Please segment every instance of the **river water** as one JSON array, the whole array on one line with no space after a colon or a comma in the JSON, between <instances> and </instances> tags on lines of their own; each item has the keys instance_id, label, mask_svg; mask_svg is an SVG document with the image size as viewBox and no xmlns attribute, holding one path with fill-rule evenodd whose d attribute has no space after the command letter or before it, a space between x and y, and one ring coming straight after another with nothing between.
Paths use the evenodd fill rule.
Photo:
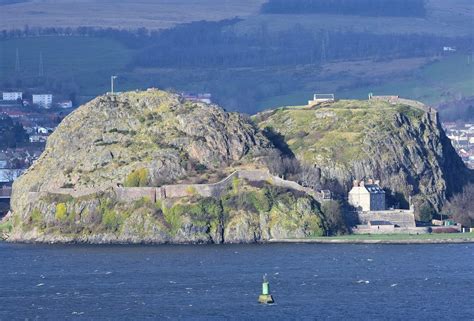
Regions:
<instances>
[{"instance_id":1,"label":"river water","mask_svg":"<svg viewBox=\"0 0 474 321\"><path fill-rule=\"evenodd\" d=\"M201 320L410 320L420 319L441 320L474 320L474 244L430 245L341 245L302 244L184 246L96 246L74 245L29 245L0 243L0 320L139 320L146 319ZM261 289L261 281L263 273L267 273L276 304L270 306L258 305L257 298Z\"/></svg>"}]
</instances>

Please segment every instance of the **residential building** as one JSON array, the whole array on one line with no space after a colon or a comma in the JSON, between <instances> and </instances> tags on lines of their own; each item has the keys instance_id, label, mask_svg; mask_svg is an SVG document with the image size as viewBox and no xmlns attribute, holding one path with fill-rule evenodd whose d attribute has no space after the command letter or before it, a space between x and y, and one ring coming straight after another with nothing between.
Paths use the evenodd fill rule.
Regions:
<instances>
[{"instance_id":1,"label":"residential building","mask_svg":"<svg viewBox=\"0 0 474 321\"><path fill-rule=\"evenodd\" d=\"M39 105L40 107L49 109L52 105L52 100L53 96L50 94L36 94L32 96L32 100L33 104Z\"/></svg>"},{"instance_id":2,"label":"residential building","mask_svg":"<svg viewBox=\"0 0 474 321\"><path fill-rule=\"evenodd\" d=\"M313 100L308 101L308 106L313 106L320 103L327 102L334 102L335 100L335 95L333 94L314 94L313 99Z\"/></svg>"},{"instance_id":3,"label":"residential building","mask_svg":"<svg viewBox=\"0 0 474 321\"><path fill-rule=\"evenodd\" d=\"M444 46L443 49L444 52L456 52L456 48L454 47L448 46Z\"/></svg>"},{"instance_id":4,"label":"residential building","mask_svg":"<svg viewBox=\"0 0 474 321\"><path fill-rule=\"evenodd\" d=\"M209 93L204 93L192 94L186 93L182 96L187 100L195 102L203 102L201 103L211 104L212 102L212 95Z\"/></svg>"},{"instance_id":5,"label":"residential building","mask_svg":"<svg viewBox=\"0 0 474 321\"><path fill-rule=\"evenodd\" d=\"M379 185L379 181L369 180L367 182L355 180L353 186L353 187L349 193L349 204L356 208L359 211L367 212L370 211L382 211L386 210L385 192Z\"/></svg>"},{"instance_id":6,"label":"residential building","mask_svg":"<svg viewBox=\"0 0 474 321\"><path fill-rule=\"evenodd\" d=\"M64 100L66 101L61 101L57 103L57 106L60 108L64 108L64 109L68 108L72 108L73 106L73 104L71 100Z\"/></svg>"},{"instance_id":7,"label":"residential building","mask_svg":"<svg viewBox=\"0 0 474 321\"><path fill-rule=\"evenodd\" d=\"M23 93L21 92L3 92L2 97L3 100L6 101L16 101L23 98Z\"/></svg>"}]
</instances>

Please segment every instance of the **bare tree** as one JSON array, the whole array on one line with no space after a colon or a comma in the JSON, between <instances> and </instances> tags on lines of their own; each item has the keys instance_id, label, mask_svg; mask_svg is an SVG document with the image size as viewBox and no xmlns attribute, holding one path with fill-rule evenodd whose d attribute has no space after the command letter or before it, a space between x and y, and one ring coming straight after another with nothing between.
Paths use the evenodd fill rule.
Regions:
<instances>
[{"instance_id":1,"label":"bare tree","mask_svg":"<svg viewBox=\"0 0 474 321\"><path fill-rule=\"evenodd\" d=\"M321 185L320 180L320 171L319 169L309 165L305 164L300 167L298 178L299 182L304 186L309 187L315 189L320 189Z\"/></svg>"},{"instance_id":2,"label":"bare tree","mask_svg":"<svg viewBox=\"0 0 474 321\"><path fill-rule=\"evenodd\" d=\"M470 227L474 225L474 184L470 184L465 186L462 193L457 194L452 197L448 203L444 206L443 211L448 214L448 216L464 226Z\"/></svg>"}]
</instances>

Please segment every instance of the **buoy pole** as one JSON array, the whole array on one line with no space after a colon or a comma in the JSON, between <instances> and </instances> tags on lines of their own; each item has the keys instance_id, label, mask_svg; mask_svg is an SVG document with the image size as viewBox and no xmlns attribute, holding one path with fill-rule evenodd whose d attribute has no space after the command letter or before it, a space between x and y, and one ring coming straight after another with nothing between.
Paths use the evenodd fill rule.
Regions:
<instances>
[{"instance_id":1,"label":"buoy pole","mask_svg":"<svg viewBox=\"0 0 474 321\"><path fill-rule=\"evenodd\" d=\"M259 303L264 304L270 304L274 303L274 300L271 294L270 293L270 288L269 283L267 279L267 276L266 273L263 277L262 290L262 294L259 296L258 301Z\"/></svg>"}]
</instances>

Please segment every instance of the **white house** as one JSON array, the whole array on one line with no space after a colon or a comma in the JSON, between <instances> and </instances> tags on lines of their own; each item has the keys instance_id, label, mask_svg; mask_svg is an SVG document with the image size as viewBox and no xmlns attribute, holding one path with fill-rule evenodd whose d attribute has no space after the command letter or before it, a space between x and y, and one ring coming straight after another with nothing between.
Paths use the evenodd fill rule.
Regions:
<instances>
[{"instance_id":1,"label":"white house","mask_svg":"<svg viewBox=\"0 0 474 321\"><path fill-rule=\"evenodd\" d=\"M212 102L212 95L209 93L200 93L198 94L183 94L183 97L187 100L195 102L200 102L208 104L211 104Z\"/></svg>"},{"instance_id":2,"label":"white house","mask_svg":"<svg viewBox=\"0 0 474 321\"><path fill-rule=\"evenodd\" d=\"M371 211L381 211L386 210L385 196L385 192L379 185L379 181L368 180L368 182L360 181L355 180L353 187L349 193L349 204L355 207L360 211L366 212Z\"/></svg>"},{"instance_id":3,"label":"white house","mask_svg":"<svg viewBox=\"0 0 474 321\"><path fill-rule=\"evenodd\" d=\"M51 108L52 104L52 100L53 96L50 94L37 94L32 96L32 103L40 106L43 108Z\"/></svg>"},{"instance_id":4,"label":"white house","mask_svg":"<svg viewBox=\"0 0 474 321\"><path fill-rule=\"evenodd\" d=\"M64 100L66 101L61 101L57 103L57 106L61 108L67 109L68 108L72 108L73 106L73 104L71 100Z\"/></svg>"},{"instance_id":5,"label":"white house","mask_svg":"<svg viewBox=\"0 0 474 321\"><path fill-rule=\"evenodd\" d=\"M444 46L443 49L444 52L456 52L456 48L454 47L448 46Z\"/></svg>"},{"instance_id":6,"label":"white house","mask_svg":"<svg viewBox=\"0 0 474 321\"><path fill-rule=\"evenodd\" d=\"M22 93L23 92L3 92L2 97L3 100L6 101L15 101L23 98Z\"/></svg>"},{"instance_id":7,"label":"white house","mask_svg":"<svg viewBox=\"0 0 474 321\"><path fill-rule=\"evenodd\" d=\"M313 99L308 101L308 106L313 106L320 103L327 102L334 102L335 100L335 95L333 94L314 94Z\"/></svg>"}]
</instances>

